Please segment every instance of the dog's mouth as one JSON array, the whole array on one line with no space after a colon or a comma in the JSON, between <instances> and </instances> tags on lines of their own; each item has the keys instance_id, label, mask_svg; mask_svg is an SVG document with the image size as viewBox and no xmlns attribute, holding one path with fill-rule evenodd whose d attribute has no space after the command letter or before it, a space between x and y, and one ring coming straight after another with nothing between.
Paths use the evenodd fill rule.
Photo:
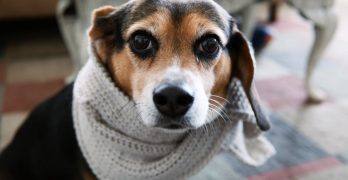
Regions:
<instances>
[{"instance_id":1,"label":"dog's mouth","mask_svg":"<svg viewBox=\"0 0 348 180\"><path fill-rule=\"evenodd\" d=\"M196 76L186 70L181 70L175 67L171 70L166 70L170 72L164 73L163 78L159 79L159 83L150 83L135 97L135 101L139 103L139 111L145 125L158 128L170 130L181 130L196 129L200 127L205 123L208 113L208 108L209 104L207 95L204 87L199 77ZM190 83L186 82L188 78L191 79Z\"/></svg>"},{"instance_id":2,"label":"dog's mouth","mask_svg":"<svg viewBox=\"0 0 348 180\"><path fill-rule=\"evenodd\" d=\"M191 127L190 124L184 123L185 122L179 120L165 119L160 119L162 120L158 120L156 125L154 125L154 127L163 129L168 130L183 130L192 129L192 125Z\"/></svg>"},{"instance_id":3,"label":"dog's mouth","mask_svg":"<svg viewBox=\"0 0 348 180\"><path fill-rule=\"evenodd\" d=\"M172 130L185 129L187 128L183 126L178 124L169 124L167 125L166 125L160 128L162 128Z\"/></svg>"}]
</instances>

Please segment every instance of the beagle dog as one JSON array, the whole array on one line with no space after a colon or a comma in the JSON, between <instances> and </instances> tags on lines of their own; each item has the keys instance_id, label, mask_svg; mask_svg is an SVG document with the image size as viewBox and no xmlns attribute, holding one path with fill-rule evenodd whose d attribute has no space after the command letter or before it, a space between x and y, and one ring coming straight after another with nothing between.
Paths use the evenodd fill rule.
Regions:
<instances>
[{"instance_id":1,"label":"beagle dog","mask_svg":"<svg viewBox=\"0 0 348 180\"><path fill-rule=\"evenodd\" d=\"M257 124L261 130L267 130L270 126L258 102L258 96L253 84L255 66L253 56L253 51L244 36L239 32L233 19L225 10L212 0L132 0L122 6L118 7L107 6L97 9L93 12L92 23L88 33L90 41L91 51L90 55L96 57L105 67L116 86L120 89L135 102L145 125L168 129L189 128L193 129L198 128L215 119L221 106L225 101L229 84L233 77L239 78L256 116ZM22 179L58 180L65 179L95 179L78 146L73 126L71 105L73 97L72 91L75 84L71 83L60 92L40 105L32 112L16 134L13 140L3 151L0 157L0 178L13 180ZM208 118L209 113L214 115Z\"/></svg>"}]
</instances>

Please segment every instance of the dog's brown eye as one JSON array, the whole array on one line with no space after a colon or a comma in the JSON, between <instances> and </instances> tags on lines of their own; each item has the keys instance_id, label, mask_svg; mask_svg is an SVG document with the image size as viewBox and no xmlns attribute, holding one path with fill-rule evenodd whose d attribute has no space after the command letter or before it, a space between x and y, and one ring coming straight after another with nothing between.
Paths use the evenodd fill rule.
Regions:
<instances>
[{"instance_id":1,"label":"dog's brown eye","mask_svg":"<svg viewBox=\"0 0 348 180\"><path fill-rule=\"evenodd\" d=\"M129 40L130 49L131 49L133 53L142 59L145 59L153 55L154 55L158 48L158 44L156 40L149 32L143 31L138 31L134 33Z\"/></svg>"},{"instance_id":2,"label":"dog's brown eye","mask_svg":"<svg viewBox=\"0 0 348 180\"><path fill-rule=\"evenodd\" d=\"M215 54L219 49L219 44L218 39L210 37L212 38L208 38L204 40L203 40L199 48L200 48L201 51L209 54Z\"/></svg>"},{"instance_id":3,"label":"dog's brown eye","mask_svg":"<svg viewBox=\"0 0 348 180\"><path fill-rule=\"evenodd\" d=\"M199 60L209 62L209 60L211 60L215 59L218 55L219 51L222 46L218 36L214 34L207 34L205 35L204 35L195 42L193 46L193 51Z\"/></svg>"},{"instance_id":4,"label":"dog's brown eye","mask_svg":"<svg viewBox=\"0 0 348 180\"><path fill-rule=\"evenodd\" d=\"M149 49L152 47L152 43L150 38L146 35L138 34L140 35L135 35L133 39L133 42L134 48L138 50L139 51L141 51Z\"/></svg>"}]
</instances>

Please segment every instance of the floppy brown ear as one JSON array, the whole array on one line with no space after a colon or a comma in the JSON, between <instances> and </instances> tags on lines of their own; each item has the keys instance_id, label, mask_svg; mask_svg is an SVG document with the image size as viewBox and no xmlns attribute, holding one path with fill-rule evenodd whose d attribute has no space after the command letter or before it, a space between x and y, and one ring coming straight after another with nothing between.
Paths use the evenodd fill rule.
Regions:
<instances>
[{"instance_id":1,"label":"floppy brown ear","mask_svg":"<svg viewBox=\"0 0 348 180\"><path fill-rule=\"evenodd\" d=\"M110 55L113 48L122 48L124 41L122 38L121 27L122 29L122 20L124 13L125 8L117 8L110 6L103 6L93 11L92 16L92 20L91 25L89 29L89 33L88 33L93 52L102 63L106 63L106 62Z\"/></svg>"},{"instance_id":2,"label":"floppy brown ear","mask_svg":"<svg viewBox=\"0 0 348 180\"><path fill-rule=\"evenodd\" d=\"M92 17L91 26L89 30L89 36L91 41L94 41L98 39L103 37L107 31L111 30L111 27L107 27L110 25L111 21L111 14L117 10L114 7L110 6L104 6L94 10L92 13Z\"/></svg>"},{"instance_id":3,"label":"floppy brown ear","mask_svg":"<svg viewBox=\"0 0 348 180\"><path fill-rule=\"evenodd\" d=\"M241 82L244 90L247 96L255 115L257 124L260 129L264 131L270 129L270 124L267 117L264 113L259 103L259 99L258 94L254 85L254 80L255 64L253 50L250 46L248 40L237 30L233 30L227 46L230 55L232 59L233 73L234 77L237 77Z\"/></svg>"}]
</instances>

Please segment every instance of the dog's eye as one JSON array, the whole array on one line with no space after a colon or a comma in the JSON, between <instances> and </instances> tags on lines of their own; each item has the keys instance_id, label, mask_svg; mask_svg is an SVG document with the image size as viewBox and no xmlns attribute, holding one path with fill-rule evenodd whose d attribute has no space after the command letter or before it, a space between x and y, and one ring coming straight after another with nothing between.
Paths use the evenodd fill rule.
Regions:
<instances>
[{"instance_id":1,"label":"dog's eye","mask_svg":"<svg viewBox=\"0 0 348 180\"><path fill-rule=\"evenodd\" d=\"M157 42L154 37L149 34L149 33L141 31L140 31L133 34L129 41L130 47L133 52L141 58L144 59L153 54L154 54L157 49Z\"/></svg>"},{"instance_id":2,"label":"dog's eye","mask_svg":"<svg viewBox=\"0 0 348 180\"><path fill-rule=\"evenodd\" d=\"M210 37L212 38L208 38L202 41L199 48L201 51L209 54L214 54L218 51L220 46L219 45L218 39Z\"/></svg>"},{"instance_id":3,"label":"dog's eye","mask_svg":"<svg viewBox=\"0 0 348 180\"><path fill-rule=\"evenodd\" d=\"M217 57L218 54L221 47L221 44L218 37L216 35L212 34L207 34L209 35L205 35L196 41L193 47L193 50L197 57L202 60L211 60Z\"/></svg>"},{"instance_id":4,"label":"dog's eye","mask_svg":"<svg viewBox=\"0 0 348 180\"><path fill-rule=\"evenodd\" d=\"M139 51L143 51L151 48L152 47L152 43L150 38L146 35L140 34L133 36L133 46L135 49Z\"/></svg>"}]
</instances>

